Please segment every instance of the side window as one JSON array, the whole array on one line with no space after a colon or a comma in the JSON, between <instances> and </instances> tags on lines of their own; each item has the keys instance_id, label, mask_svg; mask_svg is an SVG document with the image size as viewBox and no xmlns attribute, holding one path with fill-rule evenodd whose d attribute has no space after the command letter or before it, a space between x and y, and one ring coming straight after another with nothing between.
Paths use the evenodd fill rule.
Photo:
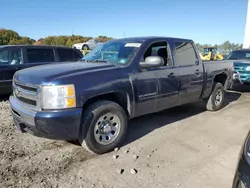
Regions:
<instances>
[{"instance_id":1,"label":"side window","mask_svg":"<svg viewBox=\"0 0 250 188\"><path fill-rule=\"evenodd\" d=\"M37 49L33 48L31 49L27 49L28 64L29 63L36 63L51 62L55 62L54 54L53 49Z\"/></svg>"},{"instance_id":2,"label":"side window","mask_svg":"<svg viewBox=\"0 0 250 188\"><path fill-rule=\"evenodd\" d=\"M68 61L73 61L75 59L74 56L74 50L72 49L59 49L61 48L57 49L58 54L59 58L60 63L61 62Z\"/></svg>"},{"instance_id":3,"label":"side window","mask_svg":"<svg viewBox=\"0 0 250 188\"><path fill-rule=\"evenodd\" d=\"M172 66L173 64L172 65L172 60L169 46L167 42L156 42L149 46L145 53L144 52L143 58L143 62L147 57L152 56L159 56L163 58L164 62L164 66Z\"/></svg>"},{"instance_id":4,"label":"side window","mask_svg":"<svg viewBox=\"0 0 250 188\"><path fill-rule=\"evenodd\" d=\"M79 53L75 50L73 50L74 58L75 60L79 60L83 58L83 54L82 56L80 51Z\"/></svg>"},{"instance_id":5,"label":"side window","mask_svg":"<svg viewBox=\"0 0 250 188\"><path fill-rule=\"evenodd\" d=\"M21 53L21 49L7 49L9 50L0 51L0 65L16 65L23 64L22 56Z\"/></svg>"},{"instance_id":6,"label":"side window","mask_svg":"<svg viewBox=\"0 0 250 188\"><path fill-rule=\"evenodd\" d=\"M176 42L174 43L175 47L175 54L174 52L175 57L175 61L178 66L195 65L196 61L196 54L192 44L189 42Z\"/></svg>"}]
</instances>

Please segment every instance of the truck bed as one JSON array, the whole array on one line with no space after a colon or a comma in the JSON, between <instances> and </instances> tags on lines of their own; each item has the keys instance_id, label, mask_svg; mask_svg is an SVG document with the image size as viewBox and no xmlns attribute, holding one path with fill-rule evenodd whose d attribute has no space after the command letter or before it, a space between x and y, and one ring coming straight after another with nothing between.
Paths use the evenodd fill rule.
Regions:
<instances>
[{"instance_id":1,"label":"truck bed","mask_svg":"<svg viewBox=\"0 0 250 188\"><path fill-rule=\"evenodd\" d=\"M233 76L234 68L233 61L231 60L220 60L218 61L201 61L203 62L204 78L204 85L205 90L203 91L202 98L204 98L208 97L211 92L213 85L213 81L216 75L223 73L226 77L227 75L227 82L225 85L225 89L229 89L231 86L233 82Z\"/></svg>"}]
</instances>

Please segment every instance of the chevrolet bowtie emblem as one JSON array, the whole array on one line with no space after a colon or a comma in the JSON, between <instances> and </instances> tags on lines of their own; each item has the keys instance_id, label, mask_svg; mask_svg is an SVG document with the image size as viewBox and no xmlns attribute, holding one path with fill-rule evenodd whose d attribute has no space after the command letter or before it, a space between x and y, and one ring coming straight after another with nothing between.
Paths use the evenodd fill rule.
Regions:
<instances>
[{"instance_id":1,"label":"chevrolet bowtie emblem","mask_svg":"<svg viewBox=\"0 0 250 188\"><path fill-rule=\"evenodd\" d=\"M19 96L20 91L16 88L15 89L15 95L18 96Z\"/></svg>"}]
</instances>

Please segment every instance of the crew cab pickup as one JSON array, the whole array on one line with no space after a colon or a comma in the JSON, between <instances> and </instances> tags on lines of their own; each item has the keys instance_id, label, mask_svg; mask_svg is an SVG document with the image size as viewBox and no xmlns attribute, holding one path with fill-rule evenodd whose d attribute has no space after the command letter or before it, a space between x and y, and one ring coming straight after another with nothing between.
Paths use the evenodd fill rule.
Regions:
<instances>
[{"instance_id":1,"label":"crew cab pickup","mask_svg":"<svg viewBox=\"0 0 250 188\"><path fill-rule=\"evenodd\" d=\"M100 154L108 152L120 145L126 133L128 120L143 115L161 111L165 109L193 102L202 99L206 102L207 109L213 111L221 109L223 104L225 89L229 88L232 82L233 66L231 61L202 62L193 40L162 37L137 37L111 40L95 48L80 61L73 63L54 64L49 66L44 65L22 70L15 73L13 81L13 93L10 97L10 102L15 125L23 132L29 132L37 136L53 139L64 140L79 140L83 147L94 153Z\"/></svg>"}]
</instances>

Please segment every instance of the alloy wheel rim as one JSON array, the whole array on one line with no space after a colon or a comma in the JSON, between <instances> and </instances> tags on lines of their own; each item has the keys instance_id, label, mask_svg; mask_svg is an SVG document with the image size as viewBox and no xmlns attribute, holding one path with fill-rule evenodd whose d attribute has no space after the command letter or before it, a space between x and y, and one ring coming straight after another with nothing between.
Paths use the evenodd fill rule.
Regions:
<instances>
[{"instance_id":1,"label":"alloy wheel rim","mask_svg":"<svg viewBox=\"0 0 250 188\"><path fill-rule=\"evenodd\" d=\"M221 89L219 89L216 91L215 100L215 105L218 106L221 104L223 96L222 97L223 94Z\"/></svg>"},{"instance_id":2,"label":"alloy wheel rim","mask_svg":"<svg viewBox=\"0 0 250 188\"><path fill-rule=\"evenodd\" d=\"M107 113L103 115L96 121L96 123L94 129L94 135L95 139L99 144L103 145L107 145L112 143L118 136L120 132L121 125L121 121L120 119L116 114L112 113Z\"/></svg>"}]
</instances>

